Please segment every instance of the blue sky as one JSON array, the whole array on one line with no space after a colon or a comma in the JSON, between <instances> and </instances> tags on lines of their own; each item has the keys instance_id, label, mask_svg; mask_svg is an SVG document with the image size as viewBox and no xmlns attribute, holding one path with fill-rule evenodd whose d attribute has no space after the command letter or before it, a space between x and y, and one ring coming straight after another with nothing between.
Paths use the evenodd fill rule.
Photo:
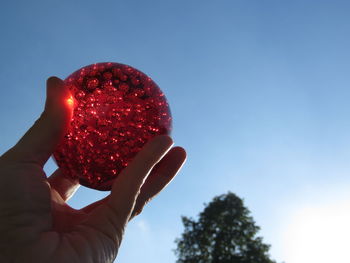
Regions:
<instances>
[{"instance_id":1,"label":"blue sky","mask_svg":"<svg viewBox=\"0 0 350 263\"><path fill-rule=\"evenodd\" d=\"M280 261L297 262L285 241L294 217L302 208L350 202L347 190L350 186L349 169L350 145L350 73L350 3L346 1L299 0L291 1L282 0L172 1L166 0L130 1L60 1L5 1L0 10L0 58L1 103L0 108L0 153L11 147L39 116L44 105L46 77L54 75L64 78L80 67L97 62L112 61L128 64L141 70L152 77L166 94L170 104L174 120L173 136L176 144L188 150L187 164L169 187L159 195L129 227L116 262L128 263L139 262L166 263L174 262L174 240L182 232L181 215L196 216L213 196L232 191L244 199L258 225L262 227L261 234L266 242L272 245L271 256ZM78 208L102 197L104 193L81 187L70 203ZM56 168L51 160L46 167L48 174Z\"/></svg>"}]
</instances>

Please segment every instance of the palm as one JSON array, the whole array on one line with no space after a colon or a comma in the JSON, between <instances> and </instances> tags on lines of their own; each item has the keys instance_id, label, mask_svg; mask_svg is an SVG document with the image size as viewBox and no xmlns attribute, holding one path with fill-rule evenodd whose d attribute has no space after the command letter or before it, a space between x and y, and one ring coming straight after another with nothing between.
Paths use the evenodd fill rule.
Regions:
<instances>
[{"instance_id":1,"label":"palm","mask_svg":"<svg viewBox=\"0 0 350 263\"><path fill-rule=\"evenodd\" d=\"M62 196L54 189L50 189L49 183L41 167L35 164L24 164L20 165L16 165L16 169L11 171L12 175L3 185L4 187L0 193L1 203L1 211L12 209L11 221L14 229L7 229L9 239L17 240L18 246L22 243L28 245L26 250L18 258L18 262L26 262L25 258L31 258L38 262L52 261L63 262L88 262L92 259L98 259L93 262L109 262L115 257L121 236L111 237L101 232L102 230L89 225L88 217L92 215L94 210L86 212L83 210L76 210L67 205ZM15 196L14 193L23 193ZM2 172L6 172L3 166ZM120 229L119 233L122 233L122 229Z\"/></svg>"},{"instance_id":2,"label":"palm","mask_svg":"<svg viewBox=\"0 0 350 263\"><path fill-rule=\"evenodd\" d=\"M43 167L64 132L69 115L67 109L64 117L56 115L65 110L58 111L57 102L49 102L55 104L47 106L49 113L44 113L41 117L17 144L0 158L0 173L2 180L0 188L0 262L112 262L116 256L121 242L125 226L131 218L141 212L144 205L164 188L177 173L185 159L185 151L179 147L175 147L168 151L172 144L171 138L165 136L161 136L149 142L115 181L110 195L80 210L73 209L66 202L72 195L79 185L76 181L63 177L59 169L47 179ZM48 86L53 85L58 85L59 81L55 79L48 82ZM61 94L56 94L55 99L65 95L60 90Z\"/></svg>"}]
</instances>

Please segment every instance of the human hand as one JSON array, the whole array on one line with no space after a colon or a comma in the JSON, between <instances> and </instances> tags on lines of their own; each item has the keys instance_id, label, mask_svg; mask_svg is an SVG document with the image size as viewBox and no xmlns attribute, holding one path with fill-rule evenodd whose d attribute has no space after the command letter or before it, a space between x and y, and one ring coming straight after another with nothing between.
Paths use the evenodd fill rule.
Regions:
<instances>
[{"instance_id":1,"label":"human hand","mask_svg":"<svg viewBox=\"0 0 350 263\"><path fill-rule=\"evenodd\" d=\"M180 147L171 148L173 143L170 137L164 135L156 137L147 143L144 147L129 165L115 180L110 194L105 198L79 210L74 209L65 202L74 194L79 185L77 181L64 177L59 169L48 178L43 170L44 165L65 133L72 114L72 109L67 100L70 96L69 92L63 84L62 80L52 76L47 82L47 98L44 112L40 117L16 145L0 157L0 262L34 262L38 263L43 262L99 263L112 262L116 256L128 221L141 212L143 206L162 190L174 177L186 159L186 152Z\"/></svg>"}]
</instances>

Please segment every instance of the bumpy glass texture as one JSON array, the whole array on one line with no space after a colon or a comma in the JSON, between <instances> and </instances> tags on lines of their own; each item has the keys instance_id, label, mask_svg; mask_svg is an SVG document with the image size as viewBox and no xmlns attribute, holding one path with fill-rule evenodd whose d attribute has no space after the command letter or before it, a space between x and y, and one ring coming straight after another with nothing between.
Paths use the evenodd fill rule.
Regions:
<instances>
[{"instance_id":1,"label":"bumpy glass texture","mask_svg":"<svg viewBox=\"0 0 350 263\"><path fill-rule=\"evenodd\" d=\"M68 132L53 154L58 165L63 171L65 175L79 180L80 184L97 190L110 190L113 181L141 149L148 140L157 135L169 134L171 130L172 120L169 107L164 95L157 85L145 74L129 66L116 63L99 63L84 67L75 72L65 79L65 83L72 92L74 109L73 114Z\"/></svg>"}]
</instances>

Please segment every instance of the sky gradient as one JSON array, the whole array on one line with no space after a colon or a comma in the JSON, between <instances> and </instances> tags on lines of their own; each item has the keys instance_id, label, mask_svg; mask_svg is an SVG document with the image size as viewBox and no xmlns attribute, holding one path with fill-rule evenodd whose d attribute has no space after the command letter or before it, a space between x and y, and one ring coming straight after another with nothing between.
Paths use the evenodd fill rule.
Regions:
<instances>
[{"instance_id":1,"label":"sky gradient","mask_svg":"<svg viewBox=\"0 0 350 263\"><path fill-rule=\"evenodd\" d=\"M45 98L45 80L52 75L64 78L80 67L97 62L113 61L131 65L151 76L167 96L174 119L172 135L176 144L184 147L188 153L187 163L169 187L147 206L142 214L129 225L116 262L129 263L139 262L166 263L175 262L174 241L182 233L181 215L196 216L214 196L231 191L243 198L261 230L264 241L272 245L271 258L288 263L319 262L316 255L307 258L301 248L295 247L307 235L300 225L304 215L317 215L310 222L323 222L319 217L331 210L339 216L320 224L320 230L312 233L320 235L329 223L348 216L345 212L350 200L349 158L350 154L350 79L350 5L349 1L297 0L293 1L279 0L174 1L164 0L138 1L131 0L73 1L14 1L3 2L0 11L0 55L2 62L0 66L1 95L0 112L0 155L13 145L41 114ZM69 203L77 209L107 194L82 187ZM54 162L50 160L45 169L49 174L56 169ZM349 226L345 225L338 234L350 233ZM350 257L345 255L336 262L349 262Z\"/></svg>"}]
</instances>

